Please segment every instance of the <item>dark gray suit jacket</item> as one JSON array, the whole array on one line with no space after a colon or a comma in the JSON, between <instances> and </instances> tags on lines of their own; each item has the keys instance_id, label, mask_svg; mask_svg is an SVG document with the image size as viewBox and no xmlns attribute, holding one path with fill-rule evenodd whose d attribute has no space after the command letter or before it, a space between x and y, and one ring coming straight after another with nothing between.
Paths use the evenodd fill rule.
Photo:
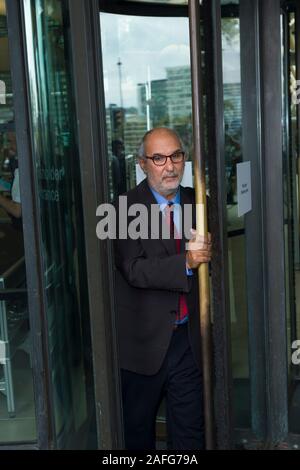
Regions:
<instances>
[{"instance_id":1,"label":"dark gray suit jacket","mask_svg":"<svg viewBox=\"0 0 300 470\"><path fill-rule=\"evenodd\" d=\"M198 278L196 270L191 278L186 275L185 239L182 240L181 254L177 254L174 240L141 240L123 240L117 239L115 246L117 319L121 368L138 373L148 375L154 375L160 369L168 348L173 332L173 327L178 306L180 293L186 293L189 311L189 336L196 362L201 369L199 308L198 304ZM126 193L128 206L138 203L146 205L150 211L151 206L157 203L146 181ZM195 204L193 189L181 187L181 204ZM195 229L195 212L193 225ZM118 201L116 207L118 213Z\"/></svg>"}]
</instances>

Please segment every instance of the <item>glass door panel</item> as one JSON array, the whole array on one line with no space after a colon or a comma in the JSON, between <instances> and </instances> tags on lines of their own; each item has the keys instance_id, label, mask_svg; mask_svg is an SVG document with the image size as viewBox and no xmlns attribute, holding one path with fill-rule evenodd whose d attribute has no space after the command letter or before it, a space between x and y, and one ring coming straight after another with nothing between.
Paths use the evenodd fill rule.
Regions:
<instances>
[{"instance_id":1,"label":"glass door panel","mask_svg":"<svg viewBox=\"0 0 300 470\"><path fill-rule=\"evenodd\" d=\"M33 442L37 440L36 429L35 404L33 386L29 316L27 300L26 275L24 253L22 215L22 209L19 180L19 162L22 157L22 149L17 149L15 130L13 100L6 11L6 5L4 0L0 0L0 291L0 439L0 445Z\"/></svg>"},{"instance_id":2,"label":"glass door panel","mask_svg":"<svg viewBox=\"0 0 300 470\"><path fill-rule=\"evenodd\" d=\"M104 79L109 167L110 195L111 199L135 186L140 180L136 168L136 155L138 146L142 137L147 130L159 126L166 126L176 129L183 140L190 156L191 153L192 137L191 115L192 111L189 30L188 18L131 16L119 14L101 13L100 18ZM224 70L223 69L225 120L225 158L227 193L227 201L230 297L231 316L235 423L238 428L251 428L251 422L249 359L248 354L248 317L245 246L245 217L238 217L237 204L237 164L243 162L242 143L241 69L240 46L240 27L237 2L232 2L232 8L227 0L222 21L222 39ZM163 408L159 413L164 421Z\"/></svg>"},{"instance_id":3,"label":"glass door panel","mask_svg":"<svg viewBox=\"0 0 300 470\"><path fill-rule=\"evenodd\" d=\"M241 73L240 38L240 21L236 3L230 10L230 2L221 2L228 7L222 10L222 39L223 73L224 113L225 137L225 167L227 194L228 246L228 254L229 270L228 274L230 294L232 352L232 367L234 390L234 399L233 404L234 408L235 426L239 428L251 428L250 390L249 359L248 350L248 318L245 247L246 240L245 235L245 216L238 217L237 190L237 165L243 161L243 152L242 139L243 135L242 116Z\"/></svg>"},{"instance_id":4,"label":"glass door panel","mask_svg":"<svg viewBox=\"0 0 300 470\"><path fill-rule=\"evenodd\" d=\"M189 23L187 17L147 17L100 13L100 20L106 108L106 115L109 164L110 196L112 200L117 196L136 186L142 178L136 159L137 151L142 138L146 132L154 127L169 127L175 129L181 137L190 161L192 149L192 124L191 120L192 104L189 35ZM157 440L162 441L166 438L165 421L165 408L163 402L157 416ZM192 186L192 165L189 161L190 174L188 186Z\"/></svg>"},{"instance_id":5,"label":"glass door panel","mask_svg":"<svg viewBox=\"0 0 300 470\"><path fill-rule=\"evenodd\" d=\"M284 211L285 245L286 291L287 337L288 351L287 349L289 380L289 431L295 434L300 434L300 407L299 403L300 383L300 363L299 359L300 339L300 266L299 207L299 105L298 95L299 91L298 81L300 69L299 56L299 4L292 2L283 9L282 18L283 44L283 76L284 94L283 98L284 120L284 143L283 154L284 176Z\"/></svg>"},{"instance_id":6,"label":"glass door panel","mask_svg":"<svg viewBox=\"0 0 300 470\"><path fill-rule=\"evenodd\" d=\"M25 24L30 91L31 117L33 130L33 155L37 190L39 197L38 213L40 217L48 336L48 348L51 376L51 395L53 407L56 441L57 448L74 448L79 449L96 448L95 408L89 310L87 291L87 284L79 158L76 142L71 70L68 37L69 20L67 6L67 2L56 0L24 0Z\"/></svg>"}]
</instances>

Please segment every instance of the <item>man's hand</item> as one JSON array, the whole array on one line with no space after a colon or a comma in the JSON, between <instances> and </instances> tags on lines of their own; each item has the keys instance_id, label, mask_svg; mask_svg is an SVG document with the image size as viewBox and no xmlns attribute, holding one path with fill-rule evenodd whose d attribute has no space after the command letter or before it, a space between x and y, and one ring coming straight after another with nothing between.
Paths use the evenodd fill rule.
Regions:
<instances>
[{"instance_id":1,"label":"man's hand","mask_svg":"<svg viewBox=\"0 0 300 470\"><path fill-rule=\"evenodd\" d=\"M211 260L212 252L212 248L211 235L212 234L208 233L208 238L201 237L196 235L196 231L192 229L193 238L189 241L187 250L186 255L186 265L188 269L197 269L201 263L209 263Z\"/></svg>"}]
</instances>

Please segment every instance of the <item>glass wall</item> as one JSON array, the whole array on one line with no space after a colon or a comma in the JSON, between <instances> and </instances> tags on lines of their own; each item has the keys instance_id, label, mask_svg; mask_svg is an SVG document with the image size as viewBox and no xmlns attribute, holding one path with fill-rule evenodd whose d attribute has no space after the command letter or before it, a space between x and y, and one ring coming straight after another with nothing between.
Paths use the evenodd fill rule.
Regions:
<instances>
[{"instance_id":1,"label":"glass wall","mask_svg":"<svg viewBox=\"0 0 300 470\"><path fill-rule=\"evenodd\" d=\"M20 192L18 163L22 157L22 149L17 148L15 132L13 101L5 1L0 0L0 445L5 444L36 441L36 428L35 407L33 387L30 332L27 299L23 236L21 199Z\"/></svg>"},{"instance_id":2,"label":"glass wall","mask_svg":"<svg viewBox=\"0 0 300 470\"><path fill-rule=\"evenodd\" d=\"M192 139L191 118L192 106L188 18L165 18L117 15L101 12L101 29L107 124L108 153L109 157L111 198L136 186L142 176L136 168L136 155L138 146L145 132L153 127L164 126L171 127L177 130L183 141L190 157Z\"/></svg>"},{"instance_id":3,"label":"glass wall","mask_svg":"<svg viewBox=\"0 0 300 470\"><path fill-rule=\"evenodd\" d=\"M76 143L75 124L72 89L72 81L68 37L69 20L66 2L57 0L24 0L25 24L33 144L36 186L38 193L38 210L41 231L48 338L48 349L52 389L50 390L54 413L56 444L58 448L74 448L79 449L96 448L95 405L93 390L93 379L89 311L87 292L86 265L84 245L83 218L79 157Z\"/></svg>"},{"instance_id":4,"label":"glass wall","mask_svg":"<svg viewBox=\"0 0 300 470\"><path fill-rule=\"evenodd\" d=\"M251 428L250 385L248 343L248 319L246 273L245 239L245 216L238 217L237 190L237 165L243 161L242 136L242 123L241 74L240 38L240 21L236 2L232 2L232 9L230 9L230 2L224 1L227 10L223 10L222 21L223 86L224 98L225 152L225 160L227 196L228 244L229 277L231 321L232 355L232 368L234 388L234 410L235 426L239 428Z\"/></svg>"}]
</instances>

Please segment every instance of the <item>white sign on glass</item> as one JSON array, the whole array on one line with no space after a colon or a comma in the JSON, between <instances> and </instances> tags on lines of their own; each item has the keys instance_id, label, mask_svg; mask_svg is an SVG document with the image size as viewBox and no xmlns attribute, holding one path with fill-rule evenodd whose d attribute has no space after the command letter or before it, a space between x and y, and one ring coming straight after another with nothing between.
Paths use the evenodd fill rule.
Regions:
<instances>
[{"instance_id":1,"label":"white sign on glass","mask_svg":"<svg viewBox=\"0 0 300 470\"><path fill-rule=\"evenodd\" d=\"M251 176L251 162L245 162L237 164L237 190L238 212L238 216L241 217L252 210L252 199Z\"/></svg>"},{"instance_id":2,"label":"white sign on glass","mask_svg":"<svg viewBox=\"0 0 300 470\"><path fill-rule=\"evenodd\" d=\"M0 364L4 365L6 361L6 342L2 341L0 341Z\"/></svg>"}]
</instances>

